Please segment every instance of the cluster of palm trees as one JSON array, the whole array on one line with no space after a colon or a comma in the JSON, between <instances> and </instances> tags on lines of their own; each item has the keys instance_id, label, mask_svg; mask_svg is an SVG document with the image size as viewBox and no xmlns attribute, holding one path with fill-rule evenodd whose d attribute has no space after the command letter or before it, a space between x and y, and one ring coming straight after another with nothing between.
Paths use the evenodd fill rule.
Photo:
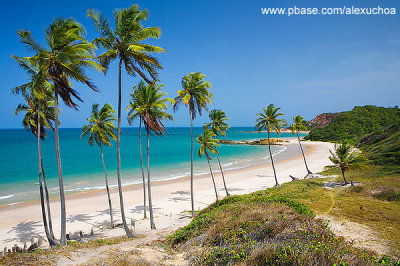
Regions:
<instances>
[{"instance_id":1,"label":"cluster of palm trees","mask_svg":"<svg viewBox=\"0 0 400 266\"><path fill-rule=\"evenodd\" d=\"M280 135L281 129L287 126L287 122L281 118L279 118L285 114L279 112L280 108L270 104L267 108L263 108L262 112L257 114L257 120L256 128L259 133L265 131L267 132L268 142L269 158L270 158L274 174L275 182L275 186L279 186L275 167L274 163L274 159L271 151L271 147L270 134L274 132ZM306 169L308 174L312 174L308 167L305 155L300 141L299 134L301 130L306 130L306 122L302 116L298 115L293 118L293 122L291 126L292 133L297 135L297 137L304 161Z\"/></svg>"},{"instance_id":2,"label":"cluster of palm trees","mask_svg":"<svg viewBox=\"0 0 400 266\"><path fill-rule=\"evenodd\" d=\"M103 146L111 145L111 139L117 140L117 179L122 222L127 235L133 237L126 222L120 172L121 166L120 149L121 129L122 67L132 77L140 76L143 81L133 88L128 109L129 113L128 120L130 125L135 118L139 118L139 145L141 160L144 195L144 214L146 218L146 186L141 145L141 128L143 123L147 134L147 195L149 207L151 228L155 229L151 198L150 173L150 134L162 135L167 133L162 121L172 119L172 115L166 113L167 103L172 102L175 111L181 103L188 106L191 123L191 140L192 144L191 159L191 187L192 215L194 215L193 182L193 120L205 110L213 97L209 91L211 84L204 80L205 75L199 72L187 74L182 80L182 88L175 99L165 98L166 93L161 91L163 85L158 82L158 70L163 68L154 53L166 52L160 47L147 44L148 39L156 39L160 37L161 32L159 27L144 27L143 23L150 17L148 11L133 4L130 8L114 10L114 27L111 26L110 21L99 12L94 10L88 10L87 14L91 19L100 36L89 42L86 38L83 26L73 19L56 18L45 30L46 46L41 46L28 31L20 29L17 33L20 40L32 55L23 57L12 56L22 69L30 76L30 81L13 89L13 94L21 94L26 102L18 106L16 113L25 112L23 124L26 129L30 129L37 138L38 153L39 184L44 228L50 245L54 246L58 243L53 234L48 191L43 166L40 143L47 135L47 130L54 130L60 198L61 220L61 231L59 244L66 245L66 210L58 130L60 113L59 104L60 98L67 107L78 109L77 101L82 101L73 84L81 83L95 91L99 91L90 78L86 75L85 70L90 67L106 74L112 61L118 61L118 102L117 117L114 116L115 112L110 104L105 104L99 111L99 104L92 105L92 115L87 119L88 124L82 127L82 137L89 134L89 143L99 145L105 175L106 187L110 212L111 227L114 226L112 207L103 152ZM106 50L96 57L95 52L99 48ZM47 213L46 215L45 197L47 204ZM113 124L117 120L117 127Z\"/></svg>"},{"instance_id":3,"label":"cluster of palm trees","mask_svg":"<svg viewBox=\"0 0 400 266\"><path fill-rule=\"evenodd\" d=\"M194 149L193 120L212 103L211 83L205 80L205 74L198 72L190 73L182 78L181 87L175 98L166 98L166 93L162 91L163 85L158 82L158 72L162 67L154 53L166 52L160 47L144 43L149 39L156 39L160 37L161 32L159 27L144 27L143 23L150 17L148 11L133 4L130 8L114 10L114 28L100 12L93 10L87 12L100 36L89 42L86 38L83 26L73 19L56 18L45 30L46 45L42 46L33 37L29 31L18 30L18 37L32 55L23 57L12 56L21 68L25 70L29 76L29 81L13 89L13 93L22 95L26 102L17 106L16 113L24 112L23 125L37 137L39 186L44 229L50 245L66 245L66 210L58 129L60 112L59 105L60 98L67 107L78 109L77 101L82 101L73 84L81 83L95 91L99 91L90 78L86 75L85 70L91 68L106 74L115 59L118 63L118 107L116 112L110 104L106 104L99 110L99 104L93 104L91 115L87 120L88 124L82 127L82 137L89 135L89 144L99 146L103 165L110 215L111 228L114 226L113 215L106 166L104 161L103 146L110 146L112 138L117 141L117 180L121 215L123 226L128 237L134 237L126 222L121 179L121 158L120 154L121 130L122 68L132 77L140 76L141 80L132 90L128 112L128 121L131 125L135 119L139 119L139 150L141 161L144 202L144 217L147 217L146 200L148 203L151 229L155 229L151 195L150 152L150 134L160 135L167 134L163 121L173 119L172 115L166 113L168 103L172 104L174 111L182 104L188 107L191 124L191 167L190 176L191 212L194 217L193 156ZM54 130L61 215L61 229L59 241L54 237L48 191L41 151L41 142L47 135L47 130ZM223 181L226 195L229 195L218 153L218 136L224 137L229 127L225 113L220 110L212 110L209 114L211 122L204 125L204 133L197 137L197 142L200 143L199 156L205 155L210 167L217 200L218 196L210 161L213 154L217 158ZM271 131L280 132L280 128L287 124L280 116L279 109L271 105L258 115L257 126L258 131L267 130L269 139ZM141 134L143 124L147 137L147 197L145 174L142 155ZM294 120L293 132L298 132L303 129L304 119L298 115ZM278 184L270 144L269 151L277 186ZM95 52L99 48L106 50L96 57Z\"/></svg>"}]
</instances>

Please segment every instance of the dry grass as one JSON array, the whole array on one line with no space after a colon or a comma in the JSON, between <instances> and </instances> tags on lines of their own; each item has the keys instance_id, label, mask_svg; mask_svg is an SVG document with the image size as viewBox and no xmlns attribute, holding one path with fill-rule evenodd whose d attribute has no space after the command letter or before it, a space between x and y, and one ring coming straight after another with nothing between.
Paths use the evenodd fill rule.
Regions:
<instances>
[{"instance_id":1,"label":"dry grass","mask_svg":"<svg viewBox=\"0 0 400 266\"><path fill-rule=\"evenodd\" d=\"M103 246L118 244L124 242L132 240L126 237L113 237L115 238L100 239L94 240L87 243L72 241L68 241L68 246L60 246L46 250L39 249L33 252L29 253L17 253L5 256L0 259L0 265L55 265L58 258L62 256L69 258L71 253L77 250L87 248L85 249L90 249L97 248Z\"/></svg>"},{"instance_id":2,"label":"dry grass","mask_svg":"<svg viewBox=\"0 0 400 266\"><path fill-rule=\"evenodd\" d=\"M372 254L354 248L341 237L336 237L321 220L299 213L300 208L286 206L290 205L295 206L289 201L285 203L270 201L263 191L243 196L230 197L221 202L202 211L189 226L183 228L168 238L168 243L181 251L188 251L187 256L191 264L222 265L240 263L246 265L316 265L330 265L344 263L348 263L352 265L367 265L375 263Z\"/></svg>"},{"instance_id":3,"label":"dry grass","mask_svg":"<svg viewBox=\"0 0 400 266\"><path fill-rule=\"evenodd\" d=\"M366 170L356 170L348 172L348 178L356 182L360 182L361 186L345 188L338 187L331 190L324 189L323 185L326 179L318 179L292 182L284 185L277 189L271 190L268 193L275 195L284 195L289 198L294 199L307 205L316 213L366 225L373 229L386 243L390 250L389 254L394 255L400 254L400 202L396 200L396 196L396 192L400 190L400 167L381 167L375 166ZM342 182L341 176L332 180L332 182ZM391 197L395 199L391 201L385 200ZM337 172L325 172L325 174L332 174Z\"/></svg>"}]
</instances>

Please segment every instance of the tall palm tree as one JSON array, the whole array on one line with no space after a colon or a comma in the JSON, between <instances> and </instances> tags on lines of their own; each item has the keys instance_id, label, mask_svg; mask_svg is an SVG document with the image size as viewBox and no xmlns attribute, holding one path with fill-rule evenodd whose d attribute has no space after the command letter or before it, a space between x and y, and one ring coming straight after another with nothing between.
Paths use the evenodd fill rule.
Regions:
<instances>
[{"instance_id":1,"label":"tall palm tree","mask_svg":"<svg viewBox=\"0 0 400 266\"><path fill-rule=\"evenodd\" d=\"M107 70L110 64L114 59L118 60L119 71L118 82L118 119L117 142L117 175L121 212L122 220L125 231L129 238L134 236L130 231L126 222L124 208L121 182L120 171L120 145L121 123L121 97L122 92L121 84L122 64L129 75L134 76L138 75L149 84L156 80L158 75L157 70L162 68L157 58L149 55L154 52L166 52L162 48L143 43L150 38L159 38L161 34L159 27L143 27L142 25L149 16L149 12L145 9L141 11L137 5L133 5L129 8L123 9L118 9L114 11L115 29L111 28L108 19L104 18L102 14L94 10L88 10L87 14L91 18L101 37L94 39L93 43L108 50L98 57L103 67ZM151 77L147 77L146 72Z\"/></svg>"},{"instance_id":2,"label":"tall palm tree","mask_svg":"<svg viewBox=\"0 0 400 266\"><path fill-rule=\"evenodd\" d=\"M345 171L352 168L359 166L365 161L365 159L361 152L353 147L352 145L346 142L341 143L336 143L334 147L334 152L330 149L331 156L329 157L330 161L335 164L332 166L327 166L327 168L333 168L340 169L344 180L344 184L349 184L345 176Z\"/></svg>"},{"instance_id":3,"label":"tall palm tree","mask_svg":"<svg viewBox=\"0 0 400 266\"><path fill-rule=\"evenodd\" d=\"M225 122L230 120L227 118L225 113L221 110L218 110L214 109L209 112L209 117L211 120L211 122L205 124L205 127L209 128L213 131L216 136L220 135L224 137L226 136L226 131L231 127ZM224 175L223 171L218 154L218 152L217 151L216 155L219 165L222 177L225 190L227 196L229 196L230 195L227 189Z\"/></svg>"},{"instance_id":4,"label":"tall palm tree","mask_svg":"<svg viewBox=\"0 0 400 266\"><path fill-rule=\"evenodd\" d=\"M201 157L205 154L208 163L213 183L217 203L218 201L218 196L215 182L210 162L212 159L209 153L210 151L213 155L218 153L216 149L219 145L218 144L219 140L216 137L215 133L211 130L206 127L204 127L204 133L199 135L196 140L200 145L199 151L198 152L198 156Z\"/></svg>"},{"instance_id":5,"label":"tall palm tree","mask_svg":"<svg viewBox=\"0 0 400 266\"><path fill-rule=\"evenodd\" d=\"M146 202L146 185L144 169L142 151L141 135L142 119L142 114L138 112L144 110L139 107L144 105L145 101L146 89L146 85L142 80L137 86L133 86L132 91L130 103L127 108L128 112L128 122L131 126L134 119L139 117L139 149L141 166L142 174L143 194L144 212L144 218L147 218L147 214L146 209L147 209Z\"/></svg>"},{"instance_id":6,"label":"tall palm tree","mask_svg":"<svg viewBox=\"0 0 400 266\"><path fill-rule=\"evenodd\" d=\"M292 133L297 135L298 142L300 146L304 161L308 174L312 174L312 173L309 169L307 164L305 155L300 141L299 134L300 131L304 131L308 129L307 128L305 125L306 122L302 116L298 115L297 116L293 118L293 124L291 125Z\"/></svg>"},{"instance_id":7,"label":"tall palm tree","mask_svg":"<svg viewBox=\"0 0 400 266\"><path fill-rule=\"evenodd\" d=\"M283 115L285 114L277 112L281 109L279 107L275 107L272 103L267 108L266 110L264 107L262 112L257 114L258 117L257 120L256 128L258 132L264 131L267 130L268 136L268 147L274 173L275 181L276 182L275 186L279 185L274 164L273 158L271 150L270 138L270 134L273 130L274 131L279 135L281 131L281 128L285 126L287 122L283 119L278 118Z\"/></svg>"},{"instance_id":8,"label":"tall palm tree","mask_svg":"<svg viewBox=\"0 0 400 266\"><path fill-rule=\"evenodd\" d=\"M52 227L51 212L48 191L43 166L41 148L41 139L43 140L47 136L46 129L52 129L52 123L54 120L54 111L52 105L54 103L52 100L52 92L53 88L50 83L46 80L45 72L43 70L42 60L36 64L27 64L23 58L13 55L13 57L21 68L25 70L30 76L30 81L13 89L12 91L15 95L22 94L26 104L20 104L15 111L15 115L22 112L26 113L22 122L25 130L30 130L37 138L38 154L39 188L42 214L42 218L46 235L50 246L54 246L56 243ZM43 191L44 186L48 213L46 218L46 212ZM42 180L43 175L44 185Z\"/></svg>"},{"instance_id":9,"label":"tall palm tree","mask_svg":"<svg viewBox=\"0 0 400 266\"><path fill-rule=\"evenodd\" d=\"M164 98L167 94L161 91L163 84L154 84L146 85L142 81L138 86L141 90L141 100L135 105L135 109L132 109L131 116L135 114L141 118L144 123L145 128L147 133L147 176L149 212L150 214L150 223L151 229L156 229L154 221L153 208L152 204L151 189L150 160L150 135L153 131L157 136L163 136L166 132L165 126L163 124L163 120L173 120L172 115L166 113L165 111L167 108L167 103L174 100L170 98Z\"/></svg>"},{"instance_id":10,"label":"tall palm tree","mask_svg":"<svg viewBox=\"0 0 400 266\"><path fill-rule=\"evenodd\" d=\"M177 110L178 106L182 103L188 107L190 116L191 126L191 192L191 201L192 217L194 217L194 203L193 180L193 120L196 118L197 114L202 115L202 109L207 110L207 103L212 103L211 100L214 96L208 91L211 87L211 83L203 79L207 76L199 72L191 73L185 76L184 76L181 82L182 88L181 90L177 91L178 96L174 98L174 102L173 106L175 111Z\"/></svg>"},{"instance_id":11,"label":"tall palm tree","mask_svg":"<svg viewBox=\"0 0 400 266\"><path fill-rule=\"evenodd\" d=\"M89 124L82 127L81 140L84 136L89 134L89 144L93 146L95 142L100 148L102 162L104 170L106 187L107 194L109 207L111 228L114 228L113 216L111 199L109 189L108 178L104 159L103 150L103 144L111 147L111 139L116 140L116 136L114 130L116 130L114 123L116 119L114 115L115 111L110 103L106 103L99 112L99 104L92 104L92 110L90 118L86 118Z\"/></svg>"},{"instance_id":12,"label":"tall palm tree","mask_svg":"<svg viewBox=\"0 0 400 266\"><path fill-rule=\"evenodd\" d=\"M98 70L103 70L102 66L98 64L93 60L94 56L95 45L86 41L83 27L78 23L72 19L56 18L50 26L45 29L45 37L47 45L46 49L43 48L35 41L30 32L19 29L18 34L22 41L28 48L36 53L36 55L28 58L24 58L24 60L31 63L43 60L43 67L49 80L54 86L54 95L55 125L54 129L55 137L55 147L57 163L61 210L61 230L60 245L66 245L66 210L62 171L60 153L58 127L58 119L59 115L58 102L60 96L66 106L77 109L78 105L75 103L73 98L82 101L78 93L73 87L70 81L75 81L85 84L95 91L99 91L89 78L85 75L85 68L94 68Z\"/></svg>"}]
</instances>

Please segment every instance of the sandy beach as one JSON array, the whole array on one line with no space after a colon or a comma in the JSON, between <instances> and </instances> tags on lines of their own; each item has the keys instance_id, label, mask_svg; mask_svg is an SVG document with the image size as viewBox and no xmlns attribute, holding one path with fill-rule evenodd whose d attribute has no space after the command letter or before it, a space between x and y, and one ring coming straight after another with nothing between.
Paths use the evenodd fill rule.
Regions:
<instances>
[{"instance_id":1,"label":"sandy beach","mask_svg":"<svg viewBox=\"0 0 400 266\"><path fill-rule=\"evenodd\" d=\"M109 221L109 214L106 193L102 190L91 191L67 196L67 232L72 233L81 231L87 234L93 229L95 233L93 237L124 235L124 231L120 227L113 230L107 229ZM157 231L168 230L173 230L187 224L191 220L189 216L190 204L190 184L189 177L180 178L178 179L152 182L152 195ZM22 246L24 241L30 242L31 238L45 237L42 223L40 206L39 202L30 202L17 205L0 207L0 247L12 247L15 243ZM271 163L267 162L263 165L259 165L241 169L226 171L225 176L229 191L231 195L243 194L271 187L275 184ZM279 183L291 182L289 175L299 177L307 175L300 149L296 140L292 139L286 143L287 150L276 156L276 167ZM135 220L135 233L140 234L147 234L150 230L149 219L143 219L143 203L142 184L123 187L125 210L129 225ZM328 157L333 144L321 142L301 142L306 149L307 161L310 169L315 173L323 170L324 166L330 164ZM195 176L194 186L195 190L195 209L199 210L214 202L215 198L212 181L209 175ZM59 230L59 203L57 199L53 199L51 203L54 233L58 238ZM118 191L114 188L111 195L114 211L114 219L116 224L121 222L119 206ZM225 197L221 175L217 172L215 176L219 198Z\"/></svg>"}]
</instances>

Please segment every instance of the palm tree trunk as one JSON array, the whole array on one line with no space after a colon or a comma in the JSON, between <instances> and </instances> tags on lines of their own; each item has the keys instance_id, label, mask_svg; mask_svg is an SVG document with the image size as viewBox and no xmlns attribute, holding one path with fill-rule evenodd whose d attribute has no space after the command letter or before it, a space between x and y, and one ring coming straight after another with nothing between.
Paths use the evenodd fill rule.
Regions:
<instances>
[{"instance_id":1,"label":"palm tree trunk","mask_svg":"<svg viewBox=\"0 0 400 266\"><path fill-rule=\"evenodd\" d=\"M344 181L346 185L349 184L349 183L346 178L345 175L345 171L342 167L341 169L342 175L344 179Z\"/></svg>"},{"instance_id":2,"label":"palm tree trunk","mask_svg":"<svg viewBox=\"0 0 400 266\"><path fill-rule=\"evenodd\" d=\"M54 241L55 239L54 233L53 231L51 213L50 204L49 195L46 178L44 169L43 165L43 161L41 156L41 167L43 178L43 180L45 192L47 206L48 218L49 231L51 236Z\"/></svg>"},{"instance_id":3,"label":"palm tree trunk","mask_svg":"<svg viewBox=\"0 0 400 266\"><path fill-rule=\"evenodd\" d=\"M209 159L207 157L207 160L209 167L213 183L215 194L216 198L216 202L218 202L218 196L215 182L212 170Z\"/></svg>"},{"instance_id":4,"label":"palm tree trunk","mask_svg":"<svg viewBox=\"0 0 400 266\"><path fill-rule=\"evenodd\" d=\"M191 177L190 182L191 180L191 192L190 190L191 196L191 203L192 213L192 217L194 217L194 196L193 179L193 150L194 146L193 139L193 120L192 111L188 111L190 112L191 126Z\"/></svg>"},{"instance_id":5,"label":"palm tree trunk","mask_svg":"<svg viewBox=\"0 0 400 266\"><path fill-rule=\"evenodd\" d=\"M66 212L65 199L63 183L63 182L60 153L59 143L58 124L58 118L59 114L58 107L58 90L59 89L55 88L55 102L54 106L55 112L55 125L54 129L55 135L55 147L57 162L58 175L59 185L60 203L61 205L60 212L61 210L61 230L60 243L61 245L65 245L67 244L66 239Z\"/></svg>"},{"instance_id":6,"label":"palm tree trunk","mask_svg":"<svg viewBox=\"0 0 400 266\"><path fill-rule=\"evenodd\" d=\"M37 135L38 155L39 184L40 194L40 198L42 214L43 223L46 236L48 240L50 246L54 246L55 242L49 232L46 216L46 213L44 199L43 187L42 178L41 152L40 133L41 135L40 128L40 102L38 105L38 114Z\"/></svg>"},{"instance_id":7,"label":"palm tree trunk","mask_svg":"<svg viewBox=\"0 0 400 266\"><path fill-rule=\"evenodd\" d=\"M222 167L220 161L218 154L217 152L216 155L219 165L221 172L222 177L224 186L226 192L226 196L229 196L230 195L227 189L224 175Z\"/></svg>"},{"instance_id":8,"label":"palm tree trunk","mask_svg":"<svg viewBox=\"0 0 400 266\"><path fill-rule=\"evenodd\" d=\"M153 210L152 206L151 189L150 170L150 146L149 139L150 133L148 128L146 128L147 132L147 167L148 179L147 183L148 187L148 200L149 204L150 220L151 230L156 229L154 221Z\"/></svg>"},{"instance_id":9,"label":"palm tree trunk","mask_svg":"<svg viewBox=\"0 0 400 266\"><path fill-rule=\"evenodd\" d=\"M144 196L143 200L144 204L144 218L147 218L146 205L146 185L144 172L143 159L142 153L141 136L141 131L142 117L140 117L139 132L139 143L140 157L142 173L143 191L143 196Z\"/></svg>"},{"instance_id":10,"label":"palm tree trunk","mask_svg":"<svg viewBox=\"0 0 400 266\"><path fill-rule=\"evenodd\" d=\"M301 150L303 157L307 172L309 173L307 174L312 174L312 173L309 169L307 164L304 152L302 148L302 147L298 133L299 132L296 132L298 140Z\"/></svg>"},{"instance_id":11,"label":"palm tree trunk","mask_svg":"<svg viewBox=\"0 0 400 266\"><path fill-rule=\"evenodd\" d=\"M269 152L271 160L274 173L275 180L276 182L275 186L278 186L279 184L278 182L275 168L272 154L271 150L270 139L270 133L268 129L268 142Z\"/></svg>"},{"instance_id":12,"label":"palm tree trunk","mask_svg":"<svg viewBox=\"0 0 400 266\"><path fill-rule=\"evenodd\" d=\"M110 194L108 180L108 178L106 170L106 166L105 164L103 152L101 143L100 142L100 147L102 160L105 176L106 189L108 198L109 209L110 215L110 220L111 228L114 228L113 216L112 207L111 199Z\"/></svg>"},{"instance_id":13,"label":"palm tree trunk","mask_svg":"<svg viewBox=\"0 0 400 266\"><path fill-rule=\"evenodd\" d=\"M121 161L120 160L120 144L121 122L121 73L122 59L120 59L119 66L119 77L118 82L119 80L118 91L119 95L118 100L118 119L117 140L117 178L119 194L120 203L121 215L123 226L126 233L129 238L133 238L134 237L131 231L130 231L126 222L124 207L121 179L120 172Z\"/></svg>"}]
</instances>

